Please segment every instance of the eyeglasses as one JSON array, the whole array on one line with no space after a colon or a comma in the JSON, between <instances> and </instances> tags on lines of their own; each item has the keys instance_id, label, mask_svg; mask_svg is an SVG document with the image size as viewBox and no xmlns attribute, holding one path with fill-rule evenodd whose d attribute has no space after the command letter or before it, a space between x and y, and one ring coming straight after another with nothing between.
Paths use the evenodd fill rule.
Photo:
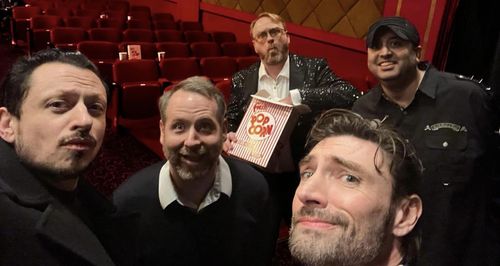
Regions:
<instances>
[{"instance_id":1,"label":"eyeglasses","mask_svg":"<svg viewBox=\"0 0 500 266\"><path fill-rule=\"evenodd\" d=\"M279 37L277 38L281 37L282 34L286 32L287 31L281 28L277 27L275 28L269 29L268 31L264 31L257 34L254 38L256 41L261 42L265 42L267 39L268 35L272 38Z\"/></svg>"}]
</instances>

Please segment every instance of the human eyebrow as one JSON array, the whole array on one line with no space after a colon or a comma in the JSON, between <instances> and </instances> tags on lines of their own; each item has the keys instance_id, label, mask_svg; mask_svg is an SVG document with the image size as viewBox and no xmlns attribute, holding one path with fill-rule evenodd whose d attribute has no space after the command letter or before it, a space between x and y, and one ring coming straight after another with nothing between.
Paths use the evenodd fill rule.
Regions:
<instances>
[{"instance_id":1,"label":"human eyebrow","mask_svg":"<svg viewBox=\"0 0 500 266\"><path fill-rule=\"evenodd\" d=\"M365 172L362 166L359 164L353 161L343 159L343 158L336 156L330 156L330 160L340 165L349 170L351 170L359 173L363 173Z\"/></svg>"},{"instance_id":2,"label":"human eyebrow","mask_svg":"<svg viewBox=\"0 0 500 266\"><path fill-rule=\"evenodd\" d=\"M304 158L299 161L298 166L301 167L306 164L310 163L312 160L312 156L310 155L306 155Z\"/></svg>"}]
</instances>

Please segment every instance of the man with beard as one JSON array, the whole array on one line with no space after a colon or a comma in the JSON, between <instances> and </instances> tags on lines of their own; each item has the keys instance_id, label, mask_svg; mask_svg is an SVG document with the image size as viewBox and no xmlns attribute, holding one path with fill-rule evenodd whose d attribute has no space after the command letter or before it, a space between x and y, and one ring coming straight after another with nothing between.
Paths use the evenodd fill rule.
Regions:
<instances>
[{"instance_id":1,"label":"man with beard","mask_svg":"<svg viewBox=\"0 0 500 266\"><path fill-rule=\"evenodd\" d=\"M261 90L268 92L272 99L291 104L304 104L309 106L312 112L301 116L290 138L292 156L296 164L304 155L304 142L315 117L323 111L333 108L350 108L354 102L359 96L359 92L350 84L332 73L325 58L309 58L289 53L290 37L287 33L285 21L278 15L266 12L261 14L250 24L250 33L255 51L260 58L260 62L236 73L232 78L232 87L227 116L228 124L228 139L224 146L224 151L229 152L233 147L232 143L237 141L235 133L251 100L250 96ZM281 218L285 218L285 223L289 223L291 214L290 210L291 200L298 181L298 169L289 169L278 173L263 172L270 186L275 209L273 212L276 237Z\"/></svg>"},{"instance_id":2,"label":"man with beard","mask_svg":"<svg viewBox=\"0 0 500 266\"><path fill-rule=\"evenodd\" d=\"M333 109L324 113L312 128L307 143L308 154L299 162L301 180L294 196L292 226L290 232L289 246L292 256L305 265L380 266L413 265L414 259L418 252L419 236L415 227L422 212L422 203L417 191L422 171L422 167L411 146L393 131L382 126L380 122L367 120L352 112L339 109Z\"/></svg>"},{"instance_id":3,"label":"man with beard","mask_svg":"<svg viewBox=\"0 0 500 266\"><path fill-rule=\"evenodd\" d=\"M179 83L172 89L164 93L159 102L161 120L159 124L161 133L160 139L167 162L163 161L146 168L135 174L115 191L114 199L120 211L134 211L141 214L137 246L141 247L135 261L135 265L265 265L270 263L274 244L269 232L268 187L262 175L248 165L230 158L221 158L222 146L226 136L226 122L224 118L226 108L223 95L204 77L191 77Z\"/></svg>"},{"instance_id":4,"label":"man with beard","mask_svg":"<svg viewBox=\"0 0 500 266\"><path fill-rule=\"evenodd\" d=\"M402 17L387 17L378 21L371 26L367 35L367 64L370 71L379 81L379 85L357 101L353 107L354 111L367 118L384 120L388 124L394 126L403 137L411 141L423 163L425 170L420 193L426 209L421 219L422 229L422 249L419 265L499 265L498 254L500 248L494 239L498 228L492 224L490 215L496 215L491 209L494 203L491 197L492 190L498 190L492 183L492 173L494 120L492 116L490 97L482 86L473 80L457 75L439 71L420 59L422 50L418 31L412 23Z\"/></svg>"},{"instance_id":5,"label":"man with beard","mask_svg":"<svg viewBox=\"0 0 500 266\"><path fill-rule=\"evenodd\" d=\"M105 116L107 105L107 94L105 85L99 76L97 68L84 56L78 53L65 53L55 49L42 51L30 57L22 58L15 63L3 81L0 94L0 265L115 265L110 257L116 255L122 259L124 254L113 253L121 246L116 237L123 241L124 234L118 229L127 224L110 216L114 208L110 203L81 178L82 173L96 156L103 140L105 129Z\"/></svg>"}]
</instances>

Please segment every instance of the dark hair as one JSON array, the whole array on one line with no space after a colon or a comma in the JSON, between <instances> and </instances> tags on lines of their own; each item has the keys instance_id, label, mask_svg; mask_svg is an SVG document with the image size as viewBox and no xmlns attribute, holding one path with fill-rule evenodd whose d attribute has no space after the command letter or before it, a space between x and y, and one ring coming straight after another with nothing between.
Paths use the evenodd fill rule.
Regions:
<instances>
[{"instance_id":1,"label":"dark hair","mask_svg":"<svg viewBox=\"0 0 500 266\"><path fill-rule=\"evenodd\" d=\"M36 68L46 63L54 62L58 62L67 64L92 71L101 81L106 90L106 93L108 93L107 85L101 77L97 68L86 56L79 52L64 52L58 49L53 48L40 51L29 57L28 56L22 57L15 62L3 80L0 90L0 106L5 107L14 116L19 118L22 104L27 95L30 88L31 75Z\"/></svg>"},{"instance_id":2,"label":"dark hair","mask_svg":"<svg viewBox=\"0 0 500 266\"><path fill-rule=\"evenodd\" d=\"M172 89L167 91L163 93L159 100L158 105L162 121L165 121L166 117L166 109L169 101L171 97L175 92L180 90L185 91L196 93L204 96L209 99L214 99L217 105L217 117L222 126L224 120L224 116L226 111L226 106L223 95L213 84L210 80L205 77L197 76L193 76L182 81L175 85Z\"/></svg>"},{"instance_id":3,"label":"dark hair","mask_svg":"<svg viewBox=\"0 0 500 266\"><path fill-rule=\"evenodd\" d=\"M351 111L342 109L332 109L323 113L316 122L309 133L306 145L306 150L309 151L322 140L328 137L348 135L372 142L378 145L374 160L376 170L380 173L380 168L376 161L377 154L382 150L390 161L389 164L389 171L393 178L393 186L391 198L392 206L396 203L408 196L418 193L423 168L420 160L416 155L414 147L406 141L397 133L388 127L384 126L380 120L368 120ZM407 257L414 259L419 250L420 242L420 233L417 227L402 239L402 244L405 249Z\"/></svg>"}]
</instances>

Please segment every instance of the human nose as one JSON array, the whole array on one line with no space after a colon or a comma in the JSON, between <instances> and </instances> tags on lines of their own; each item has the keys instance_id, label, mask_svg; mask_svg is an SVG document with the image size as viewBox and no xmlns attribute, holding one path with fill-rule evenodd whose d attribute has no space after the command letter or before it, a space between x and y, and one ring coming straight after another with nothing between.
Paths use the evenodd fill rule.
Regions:
<instances>
[{"instance_id":1,"label":"human nose","mask_svg":"<svg viewBox=\"0 0 500 266\"><path fill-rule=\"evenodd\" d=\"M393 52L392 51L388 46L384 44L385 45L382 45L379 52L382 57L388 57L392 56Z\"/></svg>"},{"instance_id":2,"label":"human nose","mask_svg":"<svg viewBox=\"0 0 500 266\"><path fill-rule=\"evenodd\" d=\"M326 207L327 203L326 196L326 191L324 190L326 187L322 179L322 173L314 173L311 177L301 180L297 188L296 192L296 196L304 205L313 206L317 207L322 208Z\"/></svg>"},{"instance_id":3,"label":"human nose","mask_svg":"<svg viewBox=\"0 0 500 266\"><path fill-rule=\"evenodd\" d=\"M201 142L199 138L198 132L193 128L191 128L187 133L186 140L185 138L184 144L185 146L190 148L198 146Z\"/></svg>"},{"instance_id":4,"label":"human nose","mask_svg":"<svg viewBox=\"0 0 500 266\"><path fill-rule=\"evenodd\" d=\"M74 114L73 119L74 123L73 128L75 130L79 129L80 130L89 130L92 126L93 122L93 118L89 112L86 105L83 103L78 103L74 108Z\"/></svg>"}]
</instances>

